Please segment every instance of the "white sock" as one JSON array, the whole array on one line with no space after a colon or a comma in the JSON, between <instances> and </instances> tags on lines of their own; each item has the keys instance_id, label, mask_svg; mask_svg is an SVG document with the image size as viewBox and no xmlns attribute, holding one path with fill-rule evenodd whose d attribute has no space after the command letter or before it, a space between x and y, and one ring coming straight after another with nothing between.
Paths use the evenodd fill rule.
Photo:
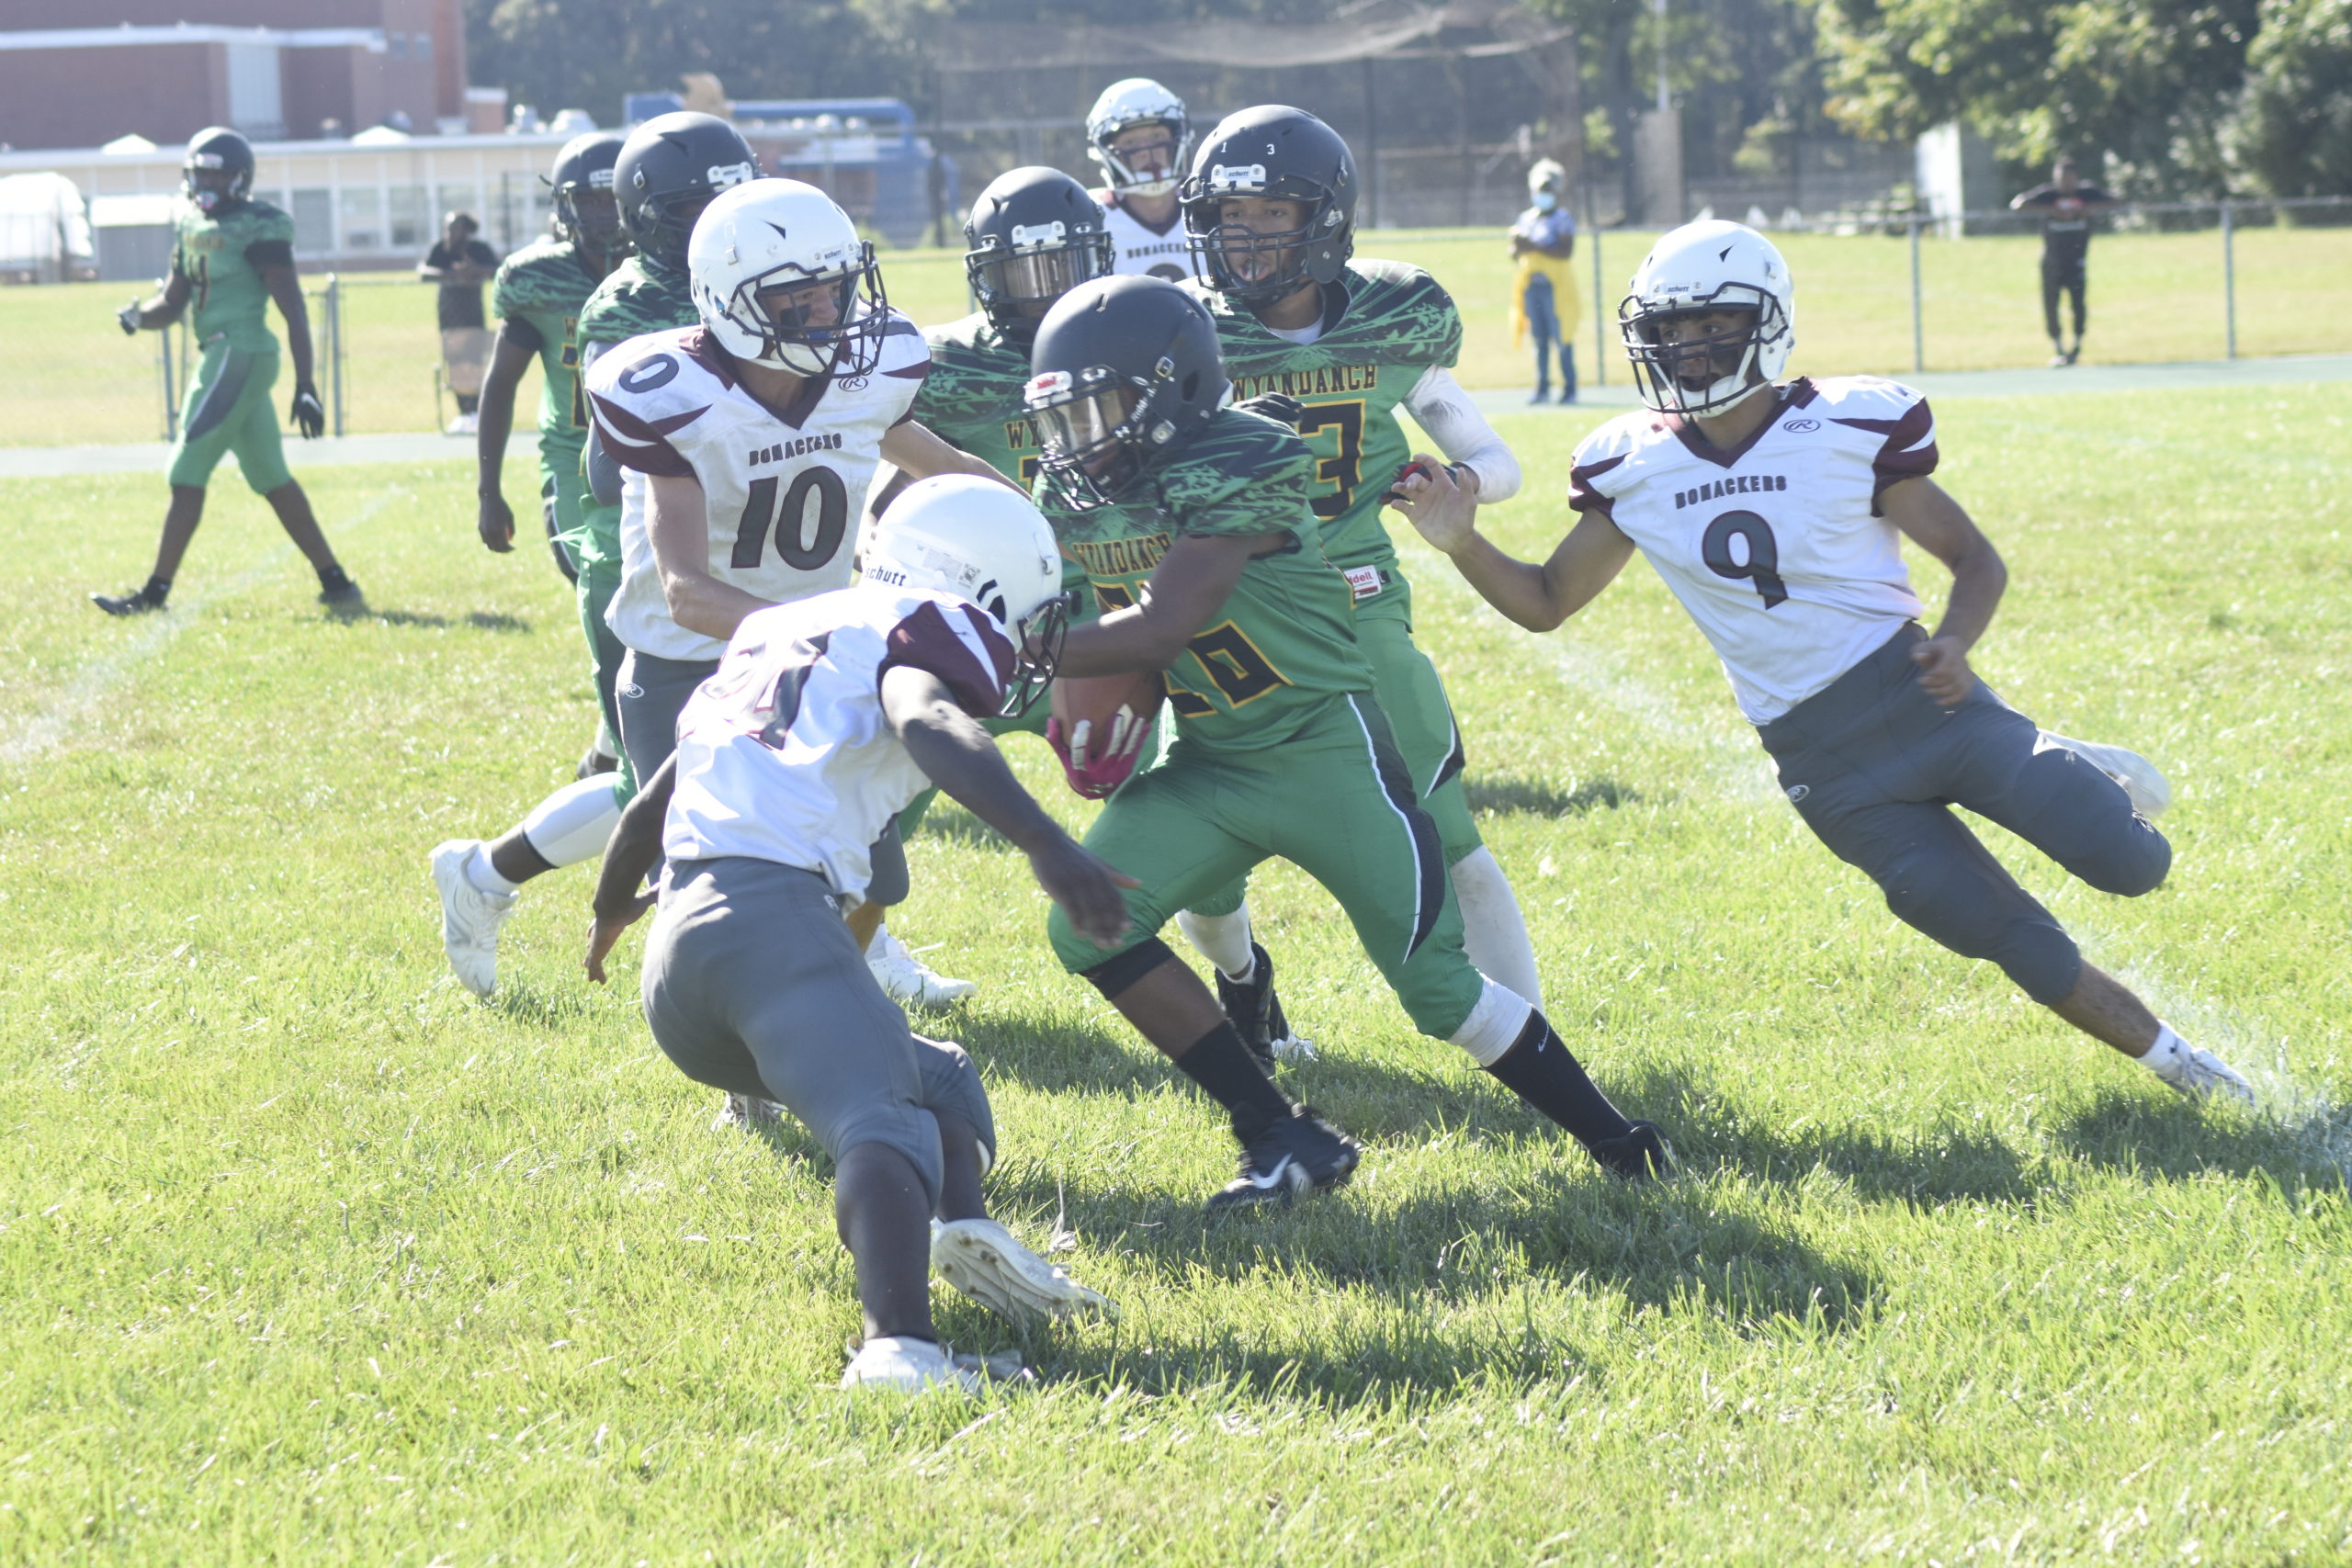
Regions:
<instances>
[{"instance_id":1,"label":"white sock","mask_svg":"<svg viewBox=\"0 0 2352 1568\"><path fill-rule=\"evenodd\" d=\"M877 923L864 953L865 959L871 963L887 952L888 937L887 920Z\"/></svg>"},{"instance_id":2,"label":"white sock","mask_svg":"<svg viewBox=\"0 0 2352 1568\"><path fill-rule=\"evenodd\" d=\"M1541 983L1529 935L1510 883L1489 850L1483 846L1453 865L1449 874L1462 914L1464 951L1476 968L1542 1010L1543 1004Z\"/></svg>"},{"instance_id":3,"label":"white sock","mask_svg":"<svg viewBox=\"0 0 2352 1568\"><path fill-rule=\"evenodd\" d=\"M600 856L619 819L621 808L616 797L616 783L613 774L598 774L563 786L542 801L525 818L520 828L532 848L553 866L563 866Z\"/></svg>"},{"instance_id":4,"label":"white sock","mask_svg":"<svg viewBox=\"0 0 2352 1568\"><path fill-rule=\"evenodd\" d=\"M2187 1064L2192 1048L2168 1025L2160 1022L2157 1039L2138 1061L2162 1079L2171 1082Z\"/></svg>"},{"instance_id":5,"label":"white sock","mask_svg":"<svg viewBox=\"0 0 2352 1568\"><path fill-rule=\"evenodd\" d=\"M1535 1010L1527 1000L1510 988L1487 977L1473 1011L1448 1041L1464 1050L1477 1066L1487 1067L1508 1054L1526 1029Z\"/></svg>"},{"instance_id":6,"label":"white sock","mask_svg":"<svg viewBox=\"0 0 2352 1568\"><path fill-rule=\"evenodd\" d=\"M1191 945L1229 980L1245 984L1254 972L1250 915L1246 901L1229 915L1209 916L1181 910L1176 917L1178 927Z\"/></svg>"},{"instance_id":7,"label":"white sock","mask_svg":"<svg viewBox=\"0 0 2352 1568\"><path fill-rule=\"evenodd\" d=\"M489 894L512 896L518 891L520 886L499 874L490 861L487 844L478 843L467 861L465 868L468 882L479 891Z\"/></svg>"}]
</instances>

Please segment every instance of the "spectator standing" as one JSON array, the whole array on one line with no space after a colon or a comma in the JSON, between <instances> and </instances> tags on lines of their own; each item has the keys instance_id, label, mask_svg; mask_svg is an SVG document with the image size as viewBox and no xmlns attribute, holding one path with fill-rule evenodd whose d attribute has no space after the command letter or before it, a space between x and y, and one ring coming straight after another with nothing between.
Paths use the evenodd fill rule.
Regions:
<instances>
[{"instance_id":1,"label":"spectator standing","mask_svg":"<svg viewBox=\"0 0 2352 1568\"><path fill-rule=\"evenodd\" d=\"M2046 332L2052 344L2052 367L2070 366L2077 362L2086 321L2086 256L2092 215L2116 203L2115 197L2103 187L2080 181L2078 165L2071 156L2061 156L2054 164L2052 182L2022 193L2010 203L2013 210L2040 212L2044 238L2041 270ZM2069 347L2062 337L2060 310L2061 293L2071 296L2074 343Z\"/></svg>"},{"instance_id":2,"label":"spectator standing","mask_svg":"<svg viewBox=\"0 0 2352 1568\"><path fill-rule=\"evenodd\" d=\"M446 215L444 235L417 266L419 280L439 285L437 310L447 379L457 399L458 413L447 429L449 434L470 434L477 430L479 396L491 355L492 340L483 310L481 287L494 276L501 258L478 237L480 225L471 214L454 210Z\"/></svg>"},{"instance_id":3,"label":"spectator standing","mask_svg":"<svg viewBox=\"0 0 2352 1568\"><path fill-rule=\"evenodd\" d=\"M1561 403L1576 403L1577 392L1573 338L1577 327L1576 297L1567 270L1576 237L1576 225L1564 202L1566 178L1563 165L1545 158L1533 165L1527 175L1532 203L1510 230L1510 254L1516 267L1512 317L1514 348L1532 332L1535 345L1536 388L1530 402L1541 404L1549 398L1551 348L1556 344L1561 373Z\"/></svg>"}]
</instances>

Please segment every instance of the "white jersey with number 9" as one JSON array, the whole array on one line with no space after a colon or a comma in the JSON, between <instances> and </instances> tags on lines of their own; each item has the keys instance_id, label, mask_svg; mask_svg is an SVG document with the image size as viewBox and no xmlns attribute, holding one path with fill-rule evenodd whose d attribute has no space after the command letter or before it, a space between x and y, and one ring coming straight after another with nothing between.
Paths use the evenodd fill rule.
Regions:
<instances>
[{"instance_id":1,"label":"white jersey with number 9","mask_svg":"<svg viewBox=\"0 0 2352 1568\"><path fill-rule=\"evenodd\" d=\"M1934 420L1923 395L1896 382L1860 376L1793 381L1781 389L1775 412L1743 446L1728 451L1709 445L1680 416L1643 412L1618 416L1583 439L1572 458L1570 505L1604 515L1643 552L1715 649L1746 718L1761 727L1827 686L1923 613L1902 558L1897 529L1880 513L1879 497L1889 485L1931 473L1938 461Z\"/></svg>"},{"instance_id":2,"label":"white jersey with number 9","mask_svg":"<svg viewBox=\"0 0 2352 1568\"><path fill-rule=\"evenodd\" d=\"M904 418L930 365L927 344L910 321L894 310L879 365L868 377L812 378L781 416L740 385L727 358L701 326L645 334L605 350L586 374L586 387L602 443L625 471L621 521L622 576L605 619L621 642L641 652L676 660L717 660L727 644L678 625L670 613L647 534L648 476L692 477L706 496L709 574L764 601L782 603L845 586L852 581L858 521L887 432Z\"/></svg>"}]
</instances>

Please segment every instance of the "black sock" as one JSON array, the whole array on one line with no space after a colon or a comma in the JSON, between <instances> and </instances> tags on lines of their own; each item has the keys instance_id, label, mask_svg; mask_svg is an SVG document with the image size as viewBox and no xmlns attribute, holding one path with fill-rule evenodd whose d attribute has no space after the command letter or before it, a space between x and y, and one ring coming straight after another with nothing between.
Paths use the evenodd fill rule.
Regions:
<instances>
[{"instance_id":1,"label":"black sock","mask_svg":"<svg viewBox=\"0 0 2352 1568\"><path fill-rule=\"evenodd\" d=\"M1232 1113L1236 1133L1246 1137L1267 1123L1293 1115L1293 1103L1270 1079L1229 1021L1208 1032L1174 1060L1176 1066Z\"/></svg>"},{"instance_id":2,"label":"black sock","mask_svg":"<svg viewBox=\"0 0 2352 1568\"><path fill-rule=\"evenodd\" d=\"M159 604L166 600L172 585L172 580L152 574L141 593L150 602Z\"/></svg>"},{"instance_id":3,"label":"black sock","mask_svg":"<svg viewBox=\"0 0 2352 1568\"><path fill-rule=\"evenodd\" d=\"M1510 1050L1486 1069L1526 1101L1587 1145L1600 1140L1623 1136L1632 1125L1586 1074L1570 1051L1540 1012L1535 1012Z\"/></svg>"},{"instance_id":4,"label":"black sock","mask_svg":"<svg viewBox=\"0 0 2352 1568\"><path fill-rule=\"evenodd\" d=\"M347 585L350 581L344 570L338 564L320 570L318 574L322 590L333 591Z\"/></svg>"}]
</instances>

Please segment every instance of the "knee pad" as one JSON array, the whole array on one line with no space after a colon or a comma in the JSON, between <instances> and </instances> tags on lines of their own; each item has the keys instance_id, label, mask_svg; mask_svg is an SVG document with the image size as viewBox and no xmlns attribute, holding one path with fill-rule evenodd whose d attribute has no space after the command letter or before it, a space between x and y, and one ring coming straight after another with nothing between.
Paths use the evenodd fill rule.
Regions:
<instances>
[{"instance_id":1,"label":"knee pad","mask_svg":"<svg viewBox=\"0 0 2352 1568\"><path fill-rule=\"evenodd\" d=\"M1080 973L1080 976L1095 987L1106 999L1114 999L1152 970L1173 959L1173 953L1155 935Z\"/></svg>"},{"instance_id":2,"label":"knee pad","mask_svg":"<svg viewBox=\"0 0 2352 1568\"><path fill-rule=\"evenodd\" d=\"M1995 962L2033 1000L2049 1006L2073 988L2082 964L2075 942L2041 905L2011 880L1979 845L1967 859L1938 847L1921 846L1898 854L1876 874L1890 911L1923 934L1962 956Z\"/></svg>"},{"instance_id":3,"label":"knee pad","mask_svg":"<svg viewBox=\"0 0 2352 1568\"><path fill-rule=\"evenodd\" d=\"M620 816L621 806L611 776L599 774L565 786L539 803L520 825L529 845L552 866L564 866L601 855Z\"/></svg>"},{"instance_id":4,"label":"knee pad","mask_svg":"<svg viewBox=\"0 0 2352 1568\"><path fill-rule=\"evenodd\" d=\"M953 1043L933 1040L919 1035L912 1035L918 1050L926 1108L956 1115L974 1128L980 1148L983 1173L993 1168L997 1151L997 1135L990 1104L983 1082L967 1051Z\"/></svg>"}]
</instances>

